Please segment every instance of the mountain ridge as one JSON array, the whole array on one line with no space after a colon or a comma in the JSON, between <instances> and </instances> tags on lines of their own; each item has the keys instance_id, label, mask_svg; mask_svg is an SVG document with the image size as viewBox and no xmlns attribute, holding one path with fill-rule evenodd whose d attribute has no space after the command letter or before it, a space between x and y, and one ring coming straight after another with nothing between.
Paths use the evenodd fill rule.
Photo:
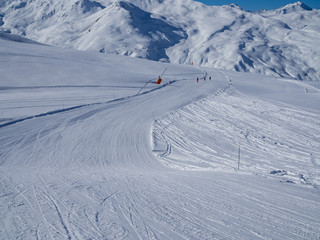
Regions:
<instances>
[{"instance_id":1,"label":"mountain ridge","mask_svg":"<svg viewBox=\"0 0 320 240\"><path fill-rule=\"evenodd\" d=\"M194 64L236 71L258 73L301 80L307 80L320 81L319 73L320 69L320 47L315 43L320 41L320 10L313 9L301 2L287 5L279 9L259 12L249 12L233 5L215 6L207 6L201 3L190 0L183 1L163 0L148 0L114 1L106 2L99 0L94 1L88 0L58 1L46 0L39 5L32 1L6 1L5 5L0 8L0 30L23 36L42 43L81 50L99 51L103 53L124 55L152 60L184 64Z\"/></svg>"}]
</instances>

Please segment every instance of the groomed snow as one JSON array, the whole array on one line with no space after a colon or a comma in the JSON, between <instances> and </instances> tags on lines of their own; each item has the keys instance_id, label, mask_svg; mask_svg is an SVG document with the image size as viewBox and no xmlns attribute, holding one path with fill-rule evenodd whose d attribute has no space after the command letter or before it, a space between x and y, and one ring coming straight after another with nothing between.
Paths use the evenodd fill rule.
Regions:
<instances>
[{"instance_id":1,"label":"groomed snow","mask_svg":"<svg viewBox=\"0 0 320 240\"><path fill-rule=\"evenodd\" d=\"M285 79L278 79L257 75L237 73L188 65L176 65L118 56L68 50L35 44L0 39L0 117L0 239L320 239L320 206L319 195L320 150L319 145L320 131L319 86ZM241 139L241 159L240 170L236 171L238 144ZM161 86L152 83L167 68Z\"/></svg>"}]
</instances>

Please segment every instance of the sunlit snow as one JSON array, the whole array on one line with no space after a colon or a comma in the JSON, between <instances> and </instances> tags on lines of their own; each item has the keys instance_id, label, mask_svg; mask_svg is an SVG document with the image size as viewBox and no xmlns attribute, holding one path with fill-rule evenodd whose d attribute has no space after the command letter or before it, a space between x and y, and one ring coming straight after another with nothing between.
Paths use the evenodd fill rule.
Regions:
<instances>
[{"instance_id":1,"label":"sunlit snow","mask_svg":"<svg viewBox=\"0 0 320 240\"><path fill-rule=\"evenodd\" d=\"M320 93L319 85L315 83L207 68L194 65L177 65L113 55L62 49L34 43L17 36L2 34L0 41L0 118L0 239L320 239L320 203L319 199L320 173L320 111L319 107ZM153 83L167 67L161 86ZM239 140L241 144L241 169L237 169Z\"/></svg>"}]
</instances>

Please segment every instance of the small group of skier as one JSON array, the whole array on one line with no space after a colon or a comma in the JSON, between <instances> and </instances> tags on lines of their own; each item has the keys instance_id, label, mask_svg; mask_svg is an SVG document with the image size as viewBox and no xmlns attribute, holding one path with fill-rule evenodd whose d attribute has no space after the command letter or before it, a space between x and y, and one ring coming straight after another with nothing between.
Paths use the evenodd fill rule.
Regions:
<instances>
[{"instance_id":1,"label":"small group of skier","mask_svg":"<svg viewBox=\"0 0 320 240\"><path fill-rule=\"evenodd\" d=\"M202 79L205 81L206 81L207 77L205 75ZM197 84L199 81L199 77L197 77ZM212 80L211 76L209 76L209 80Z\"/></svg>"}]
</instances>

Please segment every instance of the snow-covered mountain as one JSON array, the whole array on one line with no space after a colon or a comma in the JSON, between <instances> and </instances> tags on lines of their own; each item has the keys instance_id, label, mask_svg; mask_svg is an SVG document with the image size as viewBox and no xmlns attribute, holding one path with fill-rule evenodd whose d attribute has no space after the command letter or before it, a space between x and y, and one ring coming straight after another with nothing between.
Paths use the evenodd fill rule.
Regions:
<instances>
[{"instance_id":1,"label":"snow-covered mountain","mask_svg":"<svg viewBox=\"0 0 320 240\"><path fill-rule=\"evenodd\" d=\"M183 64L193 64L208 66L223 69L257 73L294 78L301 80L320 80L320 45L320 10L313 9L300 2L288 5L279 9L270 11L252 12L245 11L236 5L216 6L207 6L191 0L133 0L129 1L77 0L45 0L41 1L21 0L2 1L0 8L0 30L21 35L40 42L57 46L131 56Z\"/></svg>"}]
</instances>

